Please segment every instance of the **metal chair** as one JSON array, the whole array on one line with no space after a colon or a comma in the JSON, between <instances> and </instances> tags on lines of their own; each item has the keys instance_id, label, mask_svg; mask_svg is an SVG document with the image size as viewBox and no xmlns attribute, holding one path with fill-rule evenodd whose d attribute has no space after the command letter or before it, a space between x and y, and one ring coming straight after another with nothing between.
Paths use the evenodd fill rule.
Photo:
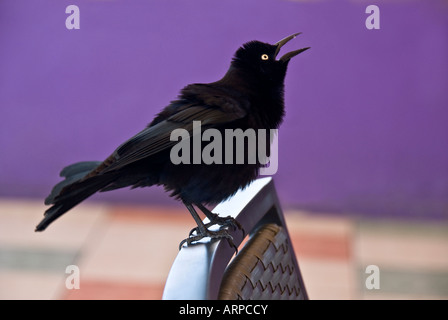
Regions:
<instances>
[{"instance_id":1,"label":"metal chair","mask_svg":"<svg viewBox=\"0 0 448 320\"><path fill-rule=\"evenodd\" d=\"M300 271L292 246L282 211L277 196L272 178L263 178L253 182L249 187L239 192L229 200L221 203L213 210L221 216L233 216L249 234L249 238L238 254L232 259L235 250L224 240L216 240L212 241L204 239L196 244L181 248L172 266L167 279L162 299L169 300L208 300L225 299L229 300L270 299L295 299L303 300L308 298ZM243 242L243 236L241 230L229 230L237 247Z\"/></svg>"}]
</instances>

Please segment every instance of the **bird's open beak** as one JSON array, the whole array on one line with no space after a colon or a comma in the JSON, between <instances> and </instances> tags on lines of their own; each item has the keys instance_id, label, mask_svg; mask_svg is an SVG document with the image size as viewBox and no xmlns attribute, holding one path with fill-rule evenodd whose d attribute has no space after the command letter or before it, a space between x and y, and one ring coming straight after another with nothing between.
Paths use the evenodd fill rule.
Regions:
<instances>
[{"instance_id":1,"label":"bird's open beak","mask_svg":"<svg viewBox=\"0 0 448 320\"><path fill-rule=\"evenodd\" d=\"M282 56L279 60L279 61L286 62L290 60L293 57L309 49L310 49L310 47L306 47L301 49L289 52ZM277 48L275 54L275 56L277 56L282 46L283 46L288 42L293 39L297 36L301 34L302 33L295 33L281 40L274 44L278 47Z\"/></svg>"}]
</instances>

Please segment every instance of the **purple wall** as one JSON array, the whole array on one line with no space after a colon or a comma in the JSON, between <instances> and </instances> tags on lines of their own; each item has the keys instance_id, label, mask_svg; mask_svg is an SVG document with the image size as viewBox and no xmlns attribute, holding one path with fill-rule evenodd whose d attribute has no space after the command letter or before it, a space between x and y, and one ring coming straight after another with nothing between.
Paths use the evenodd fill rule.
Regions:
<instances>
[{"instance_id":1,"label":"purple wall","mask_svg":"<svg viewBox=\"0 0 448 320\"><path fill-rule=\"evenodd\" d=\"M313 48L291 62L286 81L287 117L280 131L279 173L274 177L284 206L349 213L448 219L448 5L446 1L377 1L381 14L381 30L367 30L365 8L370 3L350 1L270 1L266 0L116 1L44 0L36 1L2 0L0 6L0 196L29 196L43 198L58 179L59 169L72 162L104 159L122 142L143 128L159 110L177 95L180 88L189 83L215 81L223 75L235 50L244 42L255 39L272 43L294 32L304 33L288 45L287 50L308 46ZM174 203L159 188L133 191L125 190L93 197L99 199L158 203ZM65 8L70 4L78 5L81 12L81 30L67 30Z\"/></svg>"}]
</instances>

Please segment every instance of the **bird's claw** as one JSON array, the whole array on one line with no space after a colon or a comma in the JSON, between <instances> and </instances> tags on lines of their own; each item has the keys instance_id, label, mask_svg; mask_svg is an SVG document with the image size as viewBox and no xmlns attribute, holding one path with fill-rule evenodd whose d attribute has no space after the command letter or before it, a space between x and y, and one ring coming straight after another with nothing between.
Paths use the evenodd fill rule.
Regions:
<instances>
[{"instance_id":1,"label":"bird's claw","mask_svg":"<svg viewBox=\"0 0 448 320\"><path fill-rule=\"evenodd\" d=\"M193 244L193 242L196 242L204 238L208 237L212 239L226 239L230 246L234 249L236 253L238 253L238 249L234 243L233 238L226 229L221 229L217 231L211 231L207 229L204 233L200 234L194 235L190 233L189 237L181 241L179 245L179 251L185 243L189 246ZM196 230L198 228L196 228L192 230Z\"/></svg>"},{"instance_id":2,"label":"bird's claw","mask_svg":"<svg viewBox=\"0 0 448 320\"><path fill-rule=\"evenodd\" d=\"M234 231L238 229L242 231L243 235L243 239L244 238L246 233L242 226L237 220L230 216L225 217L221 217L217 214L213 214L213 219L209 222L205 224L205 227L208 228L211 226L215 225L219 225L221 230L226 227L231 227ZM190 238L194 233L198 233L198 227L195 227L190 231L189 236Z\"/></svg>"}]
</instances>

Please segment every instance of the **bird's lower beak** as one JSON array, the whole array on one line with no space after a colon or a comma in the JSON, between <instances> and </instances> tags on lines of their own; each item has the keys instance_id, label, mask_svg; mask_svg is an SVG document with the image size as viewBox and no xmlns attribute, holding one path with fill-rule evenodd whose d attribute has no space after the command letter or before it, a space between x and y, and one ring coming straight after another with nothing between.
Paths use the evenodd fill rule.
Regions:
<instances>
[{"instance_id":1,"label":"bird's lower beak","mask_svg":"<svg viewBox=\"0 0 448 320\"><path fill-rule=\"evenodd\" d=\"M282 56L279 60L279 61L286 62L290 60L293 57L309 49L310 49L310 47L306 47L301 49L289 52ZM277 56L281 48L282 47L291 40L295 38L297 36L301 34L302 33L295 33L279 41L275 44L277 47L275 54L275 56Z\"/></svg>"}]
</instances>

